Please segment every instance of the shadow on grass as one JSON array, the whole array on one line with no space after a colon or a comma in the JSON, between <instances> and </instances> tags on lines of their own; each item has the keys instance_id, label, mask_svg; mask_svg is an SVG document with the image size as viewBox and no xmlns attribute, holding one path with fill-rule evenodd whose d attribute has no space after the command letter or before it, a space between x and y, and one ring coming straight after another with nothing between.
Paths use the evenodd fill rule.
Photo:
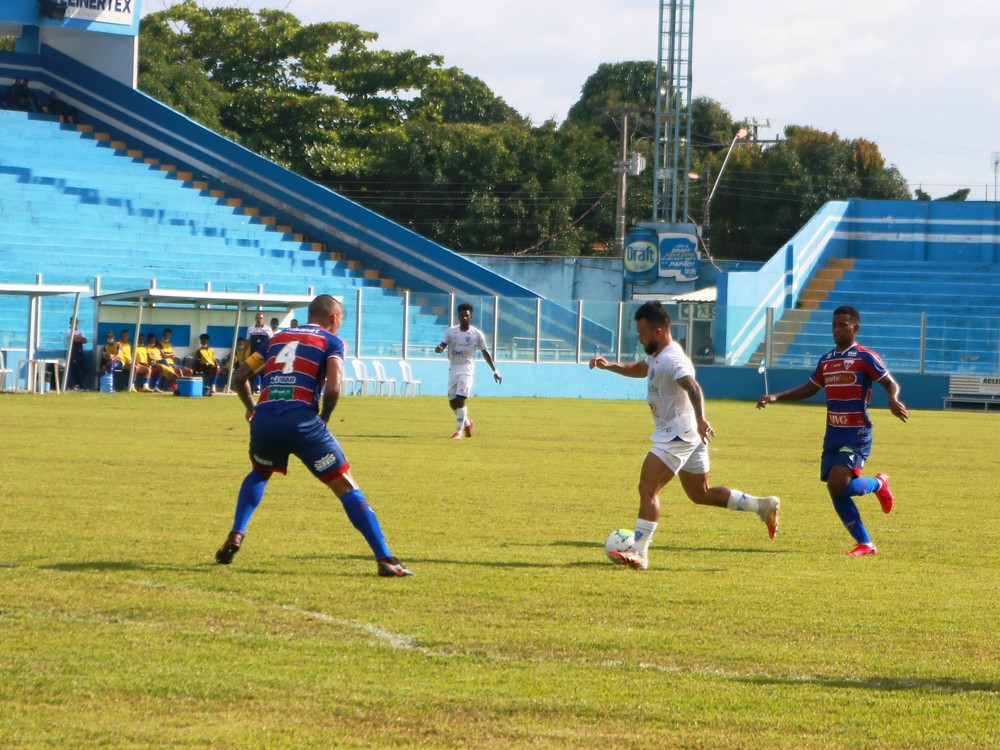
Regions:
<instances>
[{"instance_id":1,"label":"shadow on grass","mask_svg":"<svg viewBox=\"0 0 1000 750\"><path fill-rule=\"evenodd\" d=\"M701 547L666 545L660 545L654 543L651 548L658 554L666 552L696 552L719 553L738 553L787 554L788 550L780 549L729 547ZM550 546L559 546L583 548L592 548L603 549L603 544L599 542L574 540L558 540L549 543ZM539 546L534 544L508 543L504 546Z\"/></svg>"},{"instance_id":2,"label":"shadow on grass","mask_svg":"<svg viewBox=\"0 0 1000 750\"><path fill-rule=\"evenodd\" d=\"M419 575L419 565L426 564L467 567L480 567L496 569L527 569L548 570L566 568L596 568L625 571L627 568L611 565L603 554L603 548L601 545L601 557L590 560L569 560L562 562L532 562L506 559L502 561L483 559L476 560L468 559L453 559L434 557L417 557L405 556L403 561ZM365 560L370 561L371 557L359 555L336 555L332 553L290 556L286 559L307 562L311 561L354 560ZM684 568L696 572L725 572L727 568ZM672 571L670 567L663 567L655 570L642 571L643 575Z\"/></svg>"},{"instance_id":3,"label":"shadow on grass","mask_svg":"<svg viewBox=\"0 0 1000 750\"><path fill-rule=\"evenodd\" d=\"M138 571L145 572L168 571L204 573L235 566L221 566L209 559L192 565L184 565L128 560L117 560L66 562L42 566L37 566L43 570L50 570L62 572L123 572ZM239 573L254 575L258 574L281 575L281 571L239 567Z\"/></svg>"},{"instance_id":4,"label":"shadow on grass","mask_svg":"<svg viewBox=\"0 0 1000 750\"><path fill-rule=\"evenodd\" d=\"M780 678L768 677L747 677L733 678L737 681L753 685L814 685L827 688L860 689L891 692L896 691L922 691L955 694L974 692L984 692L991 693L1000 692L1000 682L986 682L968 681L949 678L928 678L912 679L881 677L860 678L856 679L844 678L822 677L811 677Z\"/></svg>"}]
</instances>

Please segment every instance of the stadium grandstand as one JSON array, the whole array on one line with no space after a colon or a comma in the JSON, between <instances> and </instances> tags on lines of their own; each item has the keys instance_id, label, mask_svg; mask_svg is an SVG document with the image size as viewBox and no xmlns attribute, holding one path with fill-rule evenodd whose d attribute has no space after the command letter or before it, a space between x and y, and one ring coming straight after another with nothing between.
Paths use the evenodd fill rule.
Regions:
<instances>
[{"instance_id":1,"label":"stadium grandstand","mask_svg":"<svg viewBox=\"0 0 1000 750\"><path fill-rule=\"evenodd\" d=\"M79 113L74 123L54 115L0 109L0 348L7 363L2 387L27 385L27 360L65 356L67 322L78 310L92 341L106 329L130 324L153 288L173 290L177 300L146 311L147 326L173 326L179 348L190 347L200 330L236 332L242 310L265 309L286 323L303 312L273 299L325 292L344 298L349 313L343 331L353 356L411 359L428 393L444 386L443 363L431 353L459 301L471 301L499 359L526 368L520 378L507 369L503 395L636 397L636 384L588 380L584 368L563 368L553 377L538 377L538 366L580 364L598 351L624 359L638 352L630 315L637 303L622 284L621 298L556 301L429 240L212 132L135 89L139 1L119 15L73 7L56 19L36 0L9 0L0 11L0 34L16 37L14 52L0 53L0 90L25 77L39 96L53 90ZM841 303L863 310L862 342L880 352L905 385L911 405L935 408L962 403L957 387L973 391L972 406L991 409L1000 359L1000 211L995 203L849 201L825 205L770 261L754 271L722 271L685 286L653 286L672 306L678 336L708 330L718 355L713 365L701 367L699 377L710 396L754 398L761 389L760 371L767 367L774 387L797 383L830 346L829 315ZM715 282L711 312L698 330L685 298ZM224 352L232 343L212 339Z\"/></svg>"}]
</instances>

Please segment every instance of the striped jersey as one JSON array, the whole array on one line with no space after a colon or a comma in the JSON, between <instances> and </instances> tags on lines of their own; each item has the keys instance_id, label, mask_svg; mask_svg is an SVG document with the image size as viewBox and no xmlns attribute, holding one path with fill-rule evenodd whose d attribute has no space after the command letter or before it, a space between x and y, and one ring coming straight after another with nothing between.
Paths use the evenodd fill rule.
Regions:
<instances>
[{"instance_id":1,"label":"striped jersey","mask_svg":"<svg viewBox=\"0 0 1000 750\"><path fill-rule=\"evenodd\" d=\"M871 398L872 384L890 375L877 353L855 343L844 351L833 350L822 356L810 378L812 383L825 390L827 405L827 425L824 442L824 450L850 446L863 446L870 443L872 423L868 414L868 407Z\"/></svg>"},{"instance_id":2,"label":"striped jersey","mask_svg":"<svg viewBox=\"0 0 1000 750\"><path fill-rule=\"evenodd\" d=\"M327 379L327 363L330 358L344 359L344 342L337 336L314 324L306 324L283 330L271 337L266 348L266 358L256 351L247 358L247 364L255 371L264 363L263 384L257 406L277 413L305 405L318 414L321 394Z\"/></svg>"}]
</instances>

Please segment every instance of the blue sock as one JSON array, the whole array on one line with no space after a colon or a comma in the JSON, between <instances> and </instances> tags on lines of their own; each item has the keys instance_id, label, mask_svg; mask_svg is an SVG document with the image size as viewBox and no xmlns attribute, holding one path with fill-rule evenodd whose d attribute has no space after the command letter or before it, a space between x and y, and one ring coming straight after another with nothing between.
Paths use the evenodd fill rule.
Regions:
<instances>
[{"instance_id":1,"label":"blue sock","mask_svg":"<svg viewBox=\"0 0 1000 750\"><path fill-rule=\"evenodd\" d=\"M859 496L876 492L880 486L880 482L876 479L872 478L868 479L861 477L857 477L848 484L845 494L852 496Z\"/></svg>"},{"instance_id":2,"label":"blue sock","mask_svg":"<svg viewBox=\"0 0 1000 750\"><path fill-rule=\"evenodd\" d=\"M833 505L844 526L858 544L871 544L871 539L861 519L859 511L850 494L846 493L833 499Z\"/></svg>"},{"instance_id":3,"label":"blue sock","mask_svg":"<svg viewBox=\"0 0 1000 750\"><path fill-rule=\"evenodd\" d=\"M341 502L348 517L356 529L362 534L372 550L376 558L382 558L391 556L375 513L370 507L363 493L359 490L353 490L340 497Z\"/></svg>"},{"instance_id":4,"label":"blue sock","mask_svg":"<svg viewBox=\"0 0 1000 750\"><path fill-rule=\"evenodd\" d=\"M249 521L254 512L262 501L265 488L269 477L266 477L255 470L251 470L244 479L239 491L233 526L233 530L245 533Z\"/></svg>"}]
</instances>

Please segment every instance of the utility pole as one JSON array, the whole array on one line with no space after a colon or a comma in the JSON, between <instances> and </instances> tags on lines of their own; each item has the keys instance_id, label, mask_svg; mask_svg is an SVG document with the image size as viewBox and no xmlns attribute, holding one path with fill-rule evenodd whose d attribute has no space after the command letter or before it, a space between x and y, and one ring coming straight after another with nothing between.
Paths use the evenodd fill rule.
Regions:
<instances>
[{"instance_id":1,"label":"utility pole","mask_svg":"<svg viewBox=\"0 0 1000 750\"><path fill-rule=\"evenodd\" d=\"M617 257L624 257L627 195L627 176L637 176L645 168L645 161L641 155L629 153L629 148L631 141L629 133L629 115L642 113L641 108L623 103L614 108L604 109L605 113L619 116L621 121L619 159L615 163L615 170L618 175L615 227L615 239L614 249Z\"/></svg>"},{"instance_id":2,"label":"utility pole","mask_svg":"<svg viewBox=\"0 0 1000 750\"><path fill-rule=\"evenodd\" d=\"M616 257L624 257L625 219L626 207L627 183L628 133L628 112L623 104L621 110L621 130L619 160L616 164L616 170L618 174L618 182L615 227L615 241L614 249Z\"/></svg>"},{"instance_id":3,"label":"utility pole","mask_svg":"<svg viewBox=\"0 0 1000 750\"><path fill-rule=\"evenodd\" d=\"M711 199L710 195L711 175L711 161L705 160L705 168L703 198L703 220L701 234L702 243L706 249L710 249L710 209Z\"/></svg>"}]
</instances>

